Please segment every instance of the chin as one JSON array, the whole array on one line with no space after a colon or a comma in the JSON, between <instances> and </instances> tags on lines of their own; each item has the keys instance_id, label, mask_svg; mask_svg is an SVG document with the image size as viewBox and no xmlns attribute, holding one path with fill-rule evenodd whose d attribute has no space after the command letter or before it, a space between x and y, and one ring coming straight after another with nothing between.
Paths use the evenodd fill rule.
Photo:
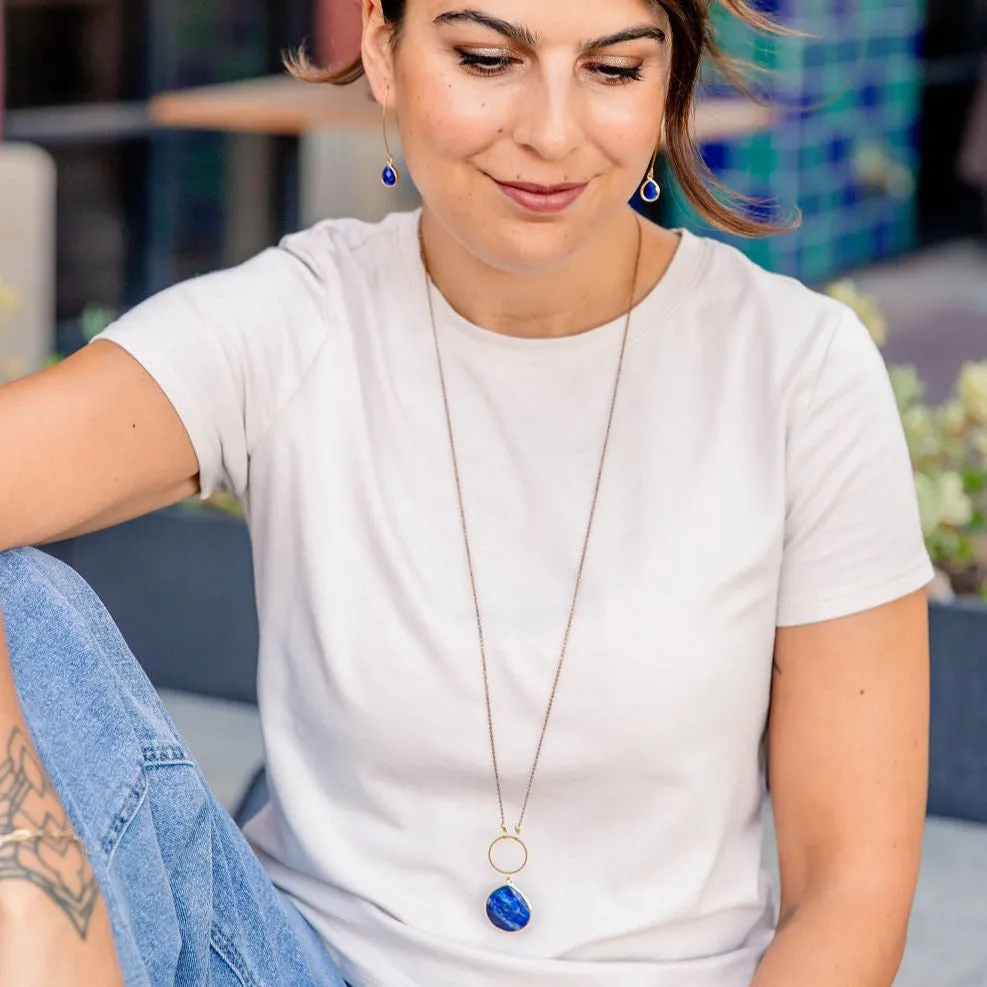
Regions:
<instances>
[{"instance_id":1,"label":"chin","mask_svg":"<svg viewBox=\"0 0 987 987\"><path fill-rule=\"evenodd\" d=\"M492 268L510 273L523 274L548 273L566 266L571 259L591 243L603 223L575 213L571 215L557 214L550 217L540 216L506 216L501 213L488 212L481 216L462 217L460 242L477 257Z\"/></svg>"}]
</instances>

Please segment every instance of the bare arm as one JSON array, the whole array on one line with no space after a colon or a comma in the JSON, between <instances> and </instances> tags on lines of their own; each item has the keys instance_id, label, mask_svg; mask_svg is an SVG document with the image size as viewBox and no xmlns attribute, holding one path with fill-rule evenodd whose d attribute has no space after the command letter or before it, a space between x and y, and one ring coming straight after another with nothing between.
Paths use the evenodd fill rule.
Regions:
<instances>
[{"instance_id":1,"label":"bare arm","mask_svg":"<svg viewBox=\"0 0 987 987\"><path fill-rule=\"evenodd\" d=\"M33 745L16 696L3 624L0 614L0 836L19 830L35 831L43 826L49 837L43 841L11 845L0 850L0 983L31 987L115 987L122 984L108 913L86 854L80 845L59 838L75 834Z\"/></svg>"},{"instance_id":2,"label":"bare arm","mask_svg":"<svg viewBox=\"0 0 987 987\"><path fill-rule=\"evenodd\" d=\"M56 367L0 388L0 550L51 541L64 536L108 526L182 499L198 491L196 455L180 419L159 387L132 356L110 342L97 342ZM33 744L17 698L0 613L0 836L45 828L47 838L0 847L0 983L34 987L114 987L122 983L106 907L84 849L74 840L71 825Z\"/></svg>"},{"instance_id":3,"label":"bare arm","mask_svg":"<svg viewBox=\"0 0 987 987\"><path fill-rule=\"evenodd\" d=\"M127 352L108 341L98 341L53 368L0 387L0 550L45 542L115 524L189 497L198 491L196 456L182 422L159 386Z\"/></svg>"},{"instance_id":4,"label":"bare arm","mask_svg":"<svg viewBox=\"0 0 987 987\"><path fill-rule=\"evenodd\" d=\"M752 987L890 987L900 965L917 878L926 805L929 701L927 603L924 591L885 606L838 620L779 630L769 732L769 768L781 866L782 896L780 929L759 970Z\"/></svg>"}]
</instances>

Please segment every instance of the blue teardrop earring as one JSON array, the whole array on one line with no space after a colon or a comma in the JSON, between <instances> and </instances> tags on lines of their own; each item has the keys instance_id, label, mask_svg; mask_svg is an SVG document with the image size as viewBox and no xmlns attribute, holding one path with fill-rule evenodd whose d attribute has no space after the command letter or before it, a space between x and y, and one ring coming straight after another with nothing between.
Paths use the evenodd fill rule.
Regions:
<instances>
[{"instance_id":1,"label":"blue teardrop earring","mask_svg":"<svg viewBox=\"0 0 987 987\"><path fill-rule=\"evenodd\" d=\"M387 114L388 92L383 103L382 124L383 137L386 155L385 165L381 175L382 184L386 187L393 189L400 183L400 175L390 150L387 132Z\"/></svg>"},{"instance_id":2,"label":"blue teardrop earring","mask_svg":"<svg viewBox=\"0 0 987 987\"><path fill-rule=\"evenodd\" d=\"M652 204L658 201L661 195L661 188L655 178L655 168L657 163L658 149L656 148L645 180L640 188L639 193L643 201L647 203Z\"/></svg>"}]
</instances>

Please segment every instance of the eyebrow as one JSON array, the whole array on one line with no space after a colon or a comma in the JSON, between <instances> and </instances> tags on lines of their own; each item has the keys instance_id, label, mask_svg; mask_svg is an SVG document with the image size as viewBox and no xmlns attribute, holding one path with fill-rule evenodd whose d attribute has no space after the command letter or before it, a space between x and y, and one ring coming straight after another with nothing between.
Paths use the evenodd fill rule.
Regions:
<instances>
[{"instance_id":1,"label":"eyebrow","mask_svg":"<svg viewBox=\"0 0 987 987\"><path fill-rule=\"evenodd\" d=\"M437 26L444 24L465 22L477 24L488 28L506 37L519 45L529 47L536 47L537 39L530 30L523 26L514 24L474 9L462 9L445 12L436 17L433 23Z\"/></svg>"},{"instance_id":2,"label":"eyebrow","mask_svg":"<svg viewBox=\"0 0 987 987\"><path fill-rule=\"evenodd\" d=\"M511 23L478 10L467 8L442 13L432 22L437 25L465 22L486 27L504 36L518 45L534 48L538 42L537 38L527 27ZM635 40L651 39L663 44L666 39L666 32L656 25L642 25L580 44L580 53L583 54Z\"/></svg>"},{"instance_id":3,"label":"eyebrow","mask_svg":"<svg viewBox=\"0 0 987 987\"><path fill-rule=\"evenodd\" d=\"M625 30L584 43L579 47L582 54L636 40L649 38L663 44L666 39L666 31L654 25L642 25L642 26Z\"/></svg>"}]
</instances>

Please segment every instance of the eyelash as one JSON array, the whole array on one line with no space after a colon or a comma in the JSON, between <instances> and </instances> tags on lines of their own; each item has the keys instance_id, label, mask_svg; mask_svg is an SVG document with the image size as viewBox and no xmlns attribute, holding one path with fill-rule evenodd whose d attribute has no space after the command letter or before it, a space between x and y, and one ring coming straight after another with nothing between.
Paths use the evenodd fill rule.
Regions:
<instances>
[{"instance_id":1,"label":"eyelash","mask_svg":"<svg viewBox=\"0 0 987 987\"><path fill-rule=\"evenodd\" d=\"M506 71L516 60L506 56L479 55L465 50L457 49L461 66L476 75L483 76L496 76ZM590 63L604 80L604 84L616 86L638 81L642 78L642 66L617 66L604 63Z\"/></svg>"}]
</instances>

